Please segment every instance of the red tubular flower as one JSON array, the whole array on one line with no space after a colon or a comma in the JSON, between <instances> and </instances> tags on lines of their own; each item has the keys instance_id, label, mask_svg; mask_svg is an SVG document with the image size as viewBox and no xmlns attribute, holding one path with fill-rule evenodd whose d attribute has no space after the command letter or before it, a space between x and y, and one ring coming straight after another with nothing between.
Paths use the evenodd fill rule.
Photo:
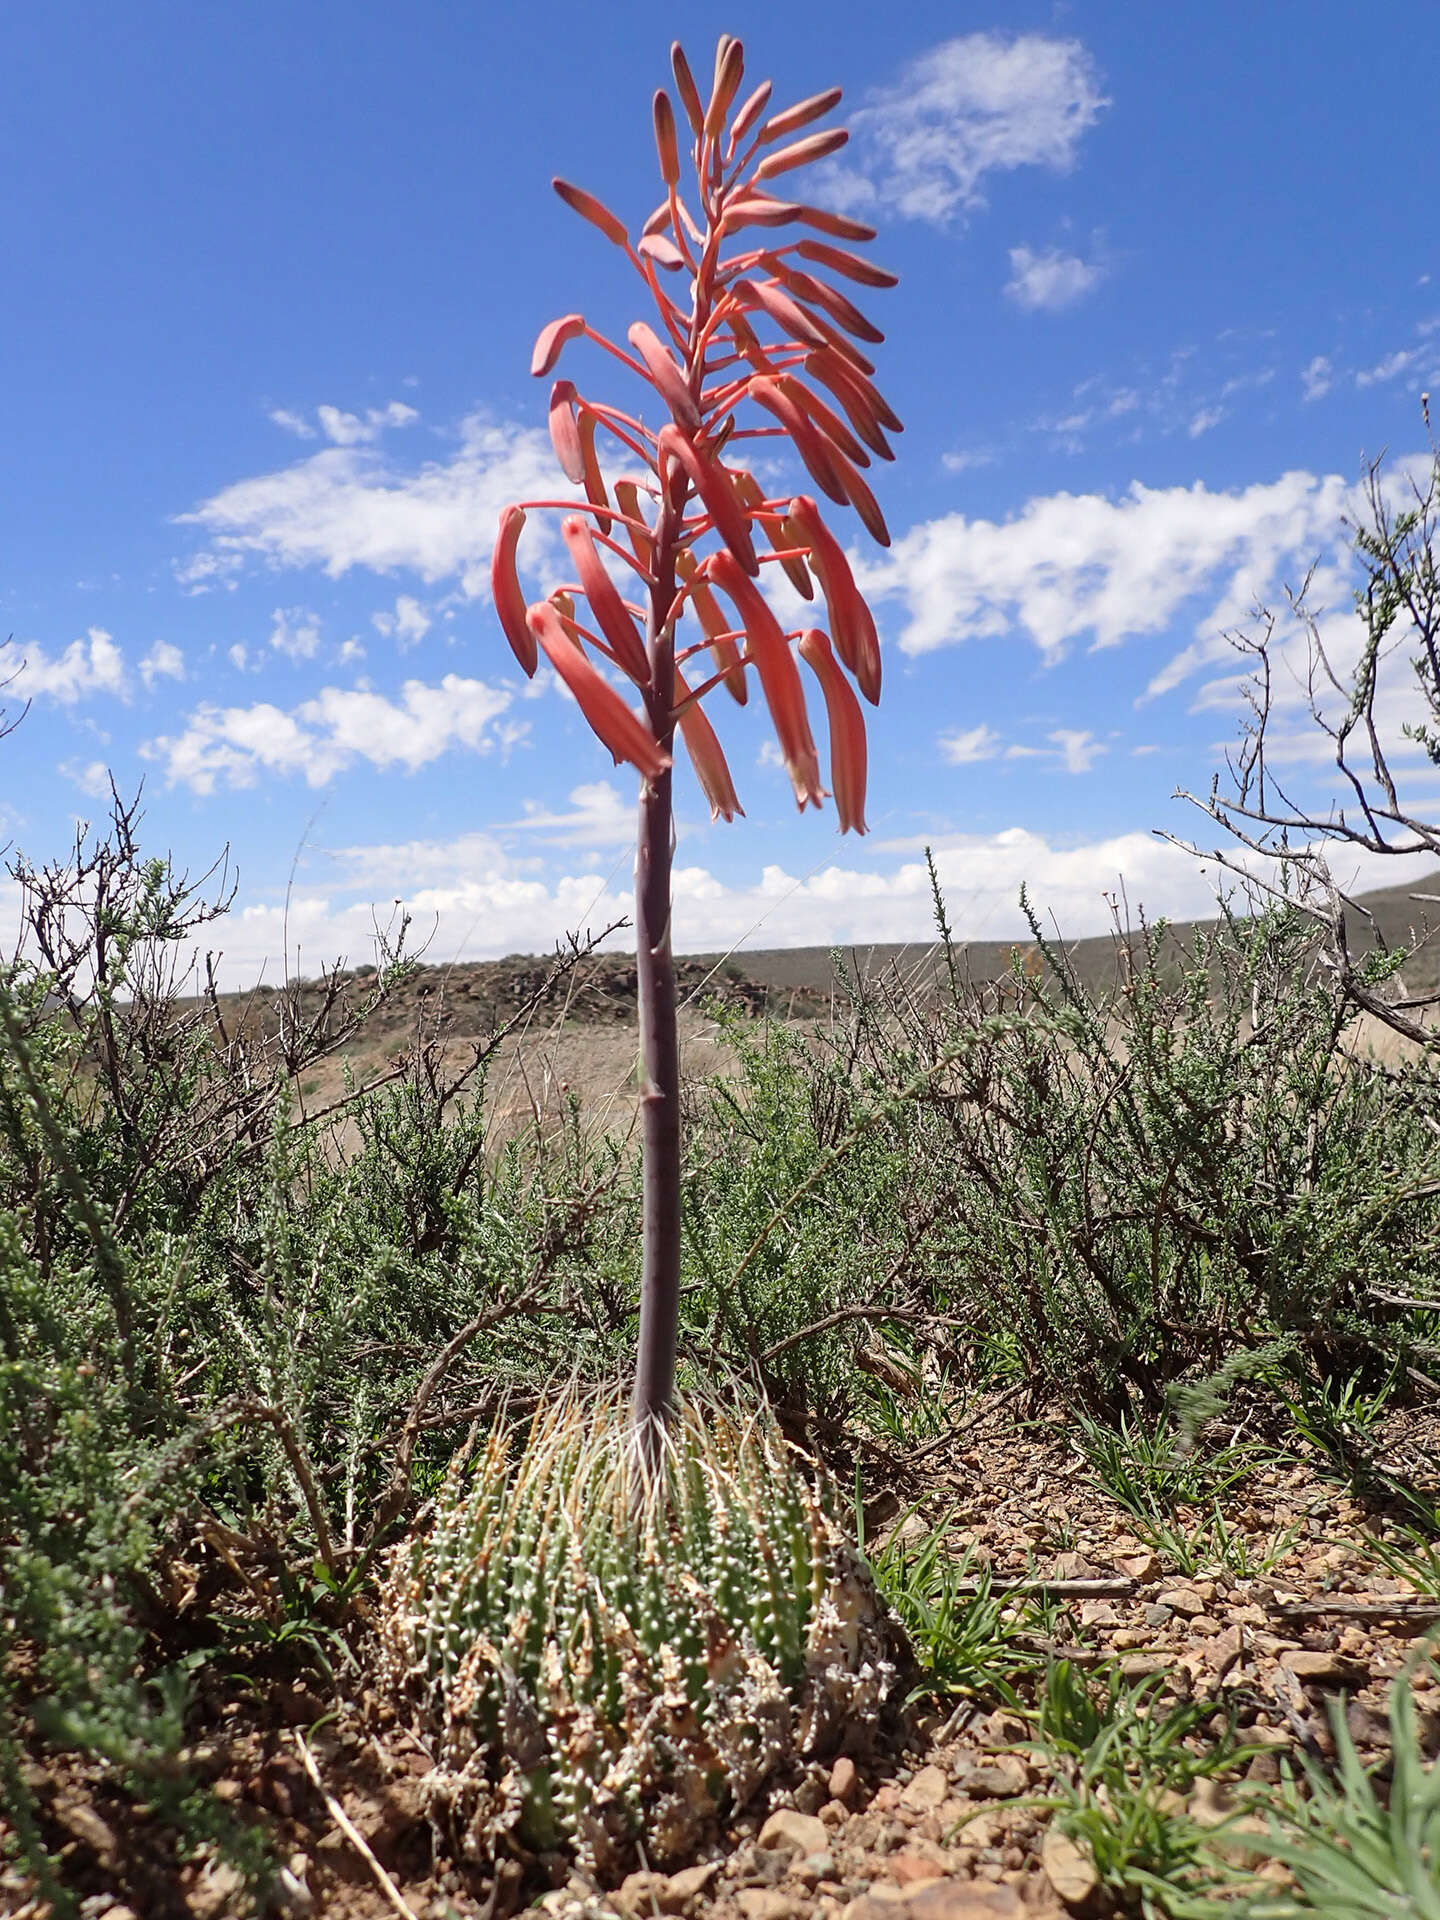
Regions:
<instances>
[{"instance_id":1,"label":"red tubular flower","mask_svg":"<svg viewBox=\"0 0 1440 1920\"><path fill-rule=\"evenodd\" d=\"M534 377L542 377L552 371L561 351L568 342L584 332L585 322L582 314L572 313L552 321L543 328L538 336L532 353L531 372Z\"/></svg>"},{"instance_id":2,"label":"red tubular flower","mask_svg":"<svg viewBox=\"0 0 1440 1920\"><path fill-rule=\"evenodd\" d=\"M686 585L688 598L706 638L717 669L724 675L724 685L738 704L745 705L748 700L748 688L738 646L731 634L731 628L699 570L693 555L688 549L681 549L676 556L677 573Z\"/></svg>"},{"instance_id":3,"label":"red tubular flower","mask_svg":"<svg viewBox=\"0 0 1440 1920\"><path fill-rule=\"evenodd\" d=\"M687 432L698 432L701 427L701 417L683 375L669 352L651 328L645 322L636 322L629 328L627 337L643 360L657 392L665 402L676 422Z\"/></svg>"},{"instance_id":4,"label":"red tubular flower","mask_svg":"<svg viewBox=\"0 0 1440 1920\"><path fill-rule=\"evenodd\" d=\"M537 664L536 642L526 622L526 604L519 584L515 556L519 536L527 517L519 506L511 505L502 510L491 566L492 597L502 628L519 664L528 677L533 677Z\"/></svg>"},{"instance_id":5,"label":"red tubular flower","mask_svg":"<svg viewBox=\"0 0 1440 1920\"><path fill-rule=\"evenodd\" d=\"M551 181L554 190L573 210L595 227L614 244L624 247L628 237L623 223L593 195L557 177Z\"/></svg>"},{"instance_id":6,"label":"red tubular flower","mask_svg":"<svg viewBox=\"0 0 1440 1920\"><path fill-rule=\"evenodd\" d=\"M677 700L681 703L678 726L701 788L710 806L712 820L722 819L728 823L744 812L738 801L727 761L717 736L698 700L693 699L683 673L677 667L675 675Z\"/></svg>"},{"instance_id":7,"label":"red tubular flower","mask_svg":"<svg viewBox=\"0 0 1440 1920\"><path fill-rule=\"evenodd\" d=\"M717 533L747 573L758 576L759 568L750 535L748 521L735 497L728 474L722 464L703 455L680 429L672 424L662 428L659 437L659 453L673 455L695 488L710 515Z\"/></svg>"},{"instance_id":8,"label":"red tubular flower","mask_svg":"<svg viewBox=\"0 0 1440 1920\"><path fill-rule=\"evenodd\" d=\"M655 779L672 761L662 748L647 725L631 710L618 692L600 675L565 626L561 613L548 600L530 605L525 616L529 629L574 697L588 723L615 760L631 762L647 782Z\"/></svg>"},{"instance_id":9,"label":"red tubular flower","mask_svg":"<svg viewBox=\"0 0 1440 1920\"><path fill-rule=\"evenodd\" d=\"M863 713L853 691L835 661L826 635L816 628L802 633L797 650L818 678L826 703L829 724L831 781L841 832L853 831L863 835L867 830L864 815L867 774L867 744Z\"/></svg>"},{"instance_id":10,"label":"red tubular flower","mask_svg":"<svg viewBox=\"0 0 1440 1920\"><path fill-rule=\"evenodd\" d=\"M820 805L823 797L816 751L806 710L802 683L791 650L770 607L727 549L711 556L707 566L711 580L734 602L747 635L749 654L756 668L776 732L777 741L801 810L808 804Z\"/></svg>"},{"instance_id":11,"label":"red tubular flower","mask_svg":"<svg viewBox=\"0 0 1440 1920\"><path fill-rule=\"evenodd\" d=\"M600 559L589 526L578 516L567 516L562 522L561 530L596 622L612 649L618 664L642 687L650 683L651 674L643 643L615 585Z\"/></svg>"},{"instance_id":12,"label":"red tubular flower","mask_svg":"<svg viewBox=\"0 0 1440 1920\"><path fill-rule=\"evenodd\" d=\"M579 485L585 476L585 458L576 415L576 390L572 382L562 379L555 382L551 390L548 413L548 426L553 449L567 479Z\"/></svg>"},{"instance_id":13,"label":"red tubular flower","mask_svg":"<svg viewBox=\"0 0 1440 1920\"><path fill-rule=\"evenodd\" d=\"M868 606L857 587L845 555L824 522L814 499L801 495L791 501L789 520L798 544L809 549L810 565L821 585L837 650L870 704L878 703L881 680L881 658L875 625Z\"/></svg>"}]
</instances>

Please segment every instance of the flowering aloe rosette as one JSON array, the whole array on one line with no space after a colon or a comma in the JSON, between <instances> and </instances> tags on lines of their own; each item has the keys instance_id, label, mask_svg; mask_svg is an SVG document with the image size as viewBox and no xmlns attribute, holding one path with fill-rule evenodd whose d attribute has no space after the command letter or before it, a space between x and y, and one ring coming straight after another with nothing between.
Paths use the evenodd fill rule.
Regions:
<instances>
[{"instance_id":1,"label":"flowering aloe rosette","mask_svg":"<svg viewBox=\"0 0 1440 1920\"><path fill-rule=\"evenodd\" d=\"M741 812L718 733L698 708L718 686L743 705L757 680L800 806L822 804L822 781L797 654L818 685L829 720L829 778L842 830L865 831L865 730L849 680L870 703L878 701L881 673L876 630L835 533L825 523L810 486L886 545L887 526L861 470L894 456L887 436L901 425L871 382L876 369L863 350L884 337L835 281L882 289L896 278L846 247L875 237L862 222L782 196L776 184L845 145L844 129L808 131L839 103L839 88L770 114L768 81L736 107L745 64L739 41L721 37L709 102L703 102L679 44L672 59L693 170L693 197L681 194L681 144L670 96L656 93L653 120L665 195L633 242L623 223L590 193L556 179L563 200L625 254L653 298L656 321L636 320L621 346L572 312L548 323L537 338L531 372L551 376L568 348L587 340L615 358L649 390L638 414L583 396L569 377L553 379L548 419L557 461L584 501L531 501L505 509L492 561L495 608L519 663L531 675L544 652L606 748L652 783L670 763L677 731L716 819ZM576 577L527 607L515 564L526 511L556 510ZM786 439L808 475L807 492L767 492L745 461L745 442ZM779 567L799 596L823 601L826 631L811 617L788 632L755 582ZM639 690L639 711L620 695L608 667ZM615 457L627 471L607 484L605 465Z\"/></svg>"}]
</instances>

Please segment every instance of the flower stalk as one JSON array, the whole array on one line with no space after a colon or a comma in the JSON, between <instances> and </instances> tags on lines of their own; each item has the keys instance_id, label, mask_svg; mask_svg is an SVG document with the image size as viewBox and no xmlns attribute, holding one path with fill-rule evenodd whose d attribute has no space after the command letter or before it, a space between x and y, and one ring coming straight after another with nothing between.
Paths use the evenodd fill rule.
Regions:
<instances>
[{"instance_id":1,"label":"flower stalk","mask_svg":"<svg viewBox=\"0 0 1440 1920\"><path fill-rule=\"evenodd\" d=\"M571 312L541 329L531 372L549 377L569 348L588 342L620 363L646 395L633 412L587 398L568 377L553 380L547 417L558 462L576 497L515 503L503 510L491 570L496 612L521 669L532 675L543 652L604 746L641 775L634 904L642 1070L643 1256L633 1416L644 1454L653 1461L675 1398L681 1258L679 1049L672 931L673 784L677 734L716 820L742 812L719 736L702 704L722 687L743 707L754 673L801 809L834 794L841 831L865 831L866 752L863 713L846 674L872 705L880 697L881 661L875 626L840 545L808 492L770 491L735 454L753 440L790 447L815 488L885 546L889 530L861 469L894 456L888 440L902 425L871 383L875 368L856 342L877 345L884 335L822 272L871 289L894 285L895 276L829 240L864 243L875 236L862 222L772 193L769 184L841 149L844 129L805 130L830 113L841 96L834 88L767 118L768 81L735 106L745 69L740 41L721 35L707 102L677 42L671 57L693 174L693 205L682 196L682 122L663 90L654 97L654 132L664 195L633 244L624 223L588 191L556 179L559 197L622 253L647 286L656 322L636 320L621 347ZM562 512L564 545L579 576L527 606L516 557L527 512ZM818 582L830 631L817 627L812 608L789 630L760 584L782 568L788 597L813 602ZM824 786L799 661L817 682L829 723L829 790ZM608 482L602 451L631 464ZM677 631L690 615L699 634L677 650ZM681 667L708 649L715 673ZM661 276L689 289L683 300L667 292ZM639 694L638 710L616 682Z\"/></svg>"}]
</instances>

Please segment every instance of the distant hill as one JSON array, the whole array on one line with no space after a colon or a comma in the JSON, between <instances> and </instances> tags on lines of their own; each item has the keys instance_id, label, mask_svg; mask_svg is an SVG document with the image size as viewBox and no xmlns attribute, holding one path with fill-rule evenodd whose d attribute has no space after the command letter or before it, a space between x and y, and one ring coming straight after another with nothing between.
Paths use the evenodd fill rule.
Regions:
<instances>
[{"instance_id":1,"label":"distant hill","mask_svg":"<svg viewBox=\"0 0 1440 1920\"><path fill-rule=\"evenodd\" d=\"M1440 930L1440 871L1403 887L1380 889L1359 898L1373 921L1374 937L1359 914L1351 936L1358 951L1377 935L1387 948L1403 944L1430 928ZM768 990L772 1003L788 993L829 995L836 983L833 949L820 947L739 951L725 965L737 968L745 981ZM847 946L840 951L847 965L868 976L896 965L922 973L938 964L938 949L931 943L880 943ZM1073 968L1087 987L1103 987L1113 980L1117 963L1115 942L1110 935L1063 943ZM1027 951L1029 941L958 941L955 949L970 977L978 982L996 979L1008 968L1013 950ZM1436 939L1406 973L1411 992L1430 990L1440 984L1440 941ZM1213 928L1215 920L1172 923L1170 940L1183 946L1199 928ZM716 965L723 959L719 953L687 955L689 963ZM1416 894L1429 894L1433 898L1416 900Z\"/></svg>"}]
</instances>

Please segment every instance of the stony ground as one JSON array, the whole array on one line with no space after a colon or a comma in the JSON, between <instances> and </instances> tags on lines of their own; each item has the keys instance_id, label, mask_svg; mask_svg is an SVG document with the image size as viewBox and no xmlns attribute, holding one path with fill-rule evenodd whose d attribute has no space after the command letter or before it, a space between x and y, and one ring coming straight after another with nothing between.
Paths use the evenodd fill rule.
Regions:
<instances>
[{"instance_id":1,"label":"stony ground","mask_svg":"<svg viewBox=\"0 0 1440 1920\"><path fill-rule=\"evenodd\" d=\"M982 1694L922 1703L911 1717L908 1746L866 1769L845 1758L818 1768L778 1805L750 1809L700 1862L672 1876L638 1874L605 1896L575 1880L548 1891L519 1875L488 1889L432 1856L424 1800L430 1758L356 1680L331 1691L315 1677L275 1685L261 1671L213 1709L193 1754L216 1795L268 1829L286 1866L279 1912L341 1920L410 1914L416 1920L497 1920L529 1903L552 1916L688 1914L699 1920L893 1920L897 1906L918 1920L1097 1911L1087 1861L1049 1824L1054 1778L1023 1712ZM1415 1657L1440 1626L1440 1606L1377 1567L1367 1542L1386 1525L1384 1514L1313 1461L1264 1454L1221 1503L1230 1532L1225 1561L1183 1575L1138 1532L1133 1516L1103 1492L1063 1417L1019 1425L1003 1398L937 1445L869 1456L863 1474L873 1524L919 1535L944 1516L950 1550L970 1577L985 1569L1018 1607L1034 1596L1049 1602L1044 1631L1015 1641L1021 1651L1068 1660L1089 1672L1113 1662L1130 1681L1154 1675L1161 1702L1212 1701L1256 1750L1232 1784L1201 1780L1176 1807L1206 1825L1230 1817L1229 1854L1263 1875L1284 1875L1246 1842L1264 1830L1248 1802L1264 1803L1288 1754L1334 1754L1327 1704L1339 1700L1363 1759L1381 1763L1387 1746L1386 1699L1395 1676L1410 1671L1426 1750L1440 1753L1440 1678ZM199 1859L178 1868L134 1808L78 1773L36 1775L47 1823L87 1920L225 1920L236 1889L227 1871ZM1372 1457L1409 1470L1440 1464L1440 1416L1408 1413L1372 1438ZM43 1914L0 1870L0 1912Z\"/></svg>"}]
</instances>

